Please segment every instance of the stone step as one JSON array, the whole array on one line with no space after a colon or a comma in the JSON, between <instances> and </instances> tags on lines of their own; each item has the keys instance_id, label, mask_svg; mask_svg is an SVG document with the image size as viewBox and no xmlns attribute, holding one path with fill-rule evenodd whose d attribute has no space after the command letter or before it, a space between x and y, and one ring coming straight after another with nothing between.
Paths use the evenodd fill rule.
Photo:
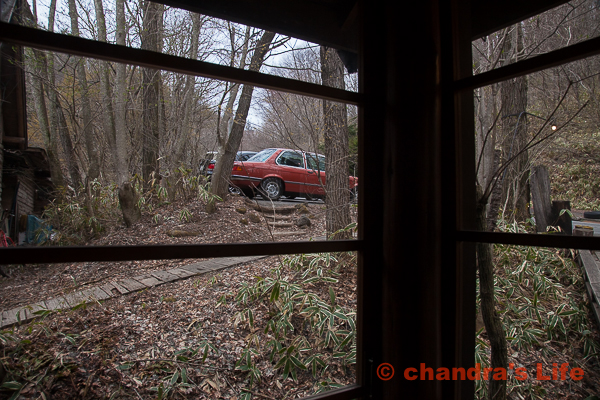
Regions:
<instances>
[{"instance_id":1,"label":"stone step","mask_svg":"<svg viewBox=\"0 0 600 400\"><path fill-rule=\"evenodd\" d=\"M246 205L252 208L257 211L264 213L268 215L281 214L292 214L297 210L297 206L276 206L267 203L263 204L258 203L247 199L245 202Z\"/></svg>"},{"instance_id":2,"label":"stone step","mask_svg":"<svg viewBox=\"0 0 600 400\"><path fill-rule=\"evenodd\" d=\"M293 223L289 222L290 223L274 222L268 222L268 225L274 228L288 228L293 226Z\"/></svg>"},{"instance_id":3,"label":"stone step","mask_svg":"<svg viewBox=\"0 0 600 400\"><path fill-rule=\"evenodd\" d=\"M273 232L273 237L280 237L295 236L304 235L307 233L303 231L285 231L283 232Z\"/></svg>"},{"instance_id":4,"label":"stone step","mask_svg":"<svg viewBox=\"0 0 600 400\"><path fill-rule=\"evenodd\" d=\"M287 215L283 215L263 214L263 218L268 219L266 220L281 221L288 221L292 220L292 216Z\"/></svg>"}]
</instances>

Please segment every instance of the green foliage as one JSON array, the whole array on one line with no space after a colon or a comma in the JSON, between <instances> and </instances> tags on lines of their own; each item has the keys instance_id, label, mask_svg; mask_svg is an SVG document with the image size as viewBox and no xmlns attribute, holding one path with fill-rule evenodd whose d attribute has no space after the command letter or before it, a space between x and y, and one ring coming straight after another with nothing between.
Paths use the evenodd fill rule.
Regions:
<instances>
[{"instance_id":1,"label":"green foliage","mask_svg":"<svg viewBox=\"0 0 600 400\"><path fill-rule=\"evenodd\" d=\"M20 398L21 391L26 387L34 387L43 388L47 383L70 375L77 367L76 363L71 362L66 354L59 353L55 354L47 348L47 344L27 339L18 339L11 330L0 331L0 342L3 348L3 356L0 360L0 364L6 375L0 388L2 395L9 393L7 398L12 399ZM33 325L41 325L45 328L38 332L43 332L49 337L58 340L62 337L70 344L77 341L78 335L59 332L53 332L41 322L37 322ZM29 329L29 334L33 330Z\"/></svg>"},{"instance_id":2,"label":"green foliage","mask_svg":"<svg viewBox=\"0 0 600 400\"><path fill-rule=\"evenodd\" d=\"M343 387L344 385L334 382L328 379L323 380L317 383L316 394L322 393L333 389L337 389Z\"/></svg>"},{"instance_id":3,"label":"green foliage","mask_svg":"<svg viewBox=\"0 0 600 400\"><path fill-rule=\"evenodd\" d=\"M213 203L217 201L224 201L218 196L210 192L210 182L203 185L199 185L198 188L198 198L206 203Z\"/></svg>"},{"instance_id":4,"label":"green foliage","mask_svg":"<svg viewBox=\"0 0 600 400\"><path fill-rule=\"evenodd\" d=\"M195 386L189 382L188 377L187 368L182 366L178 366L173 370L169 372L173 372L164 378L157 387L151 387L150 390L157 392L157 399L167 399L172 397L176 393L178 389L185 389Z\"/></svg>"},{"instance_id":5,"label":"green foliage","mask_svg":"<svg viewBox=\"0 0 600 400\"><path fill-rule=\"evenodd\" d=\"M179 218L181 222L190 222L192 219L193 218L191 212L186 208L185 208L180 211Z\"/></svg>"},{"instance_id":6,"label":"green foliage","mask_svg":"<svg viewBox=\"0 0 600 400\"><path fill-rule=\"evenodd\" d=\"M116 223L120 219L118 193L117 186L113 184L102 186L96 179L91 185L90 189L94 194L90 197L84 190L76 191L59 188L60 191L54 200L46 207L43 216L49 226L53 226L54 238L53 245L71 245L82 244L102 233L108 225Z\"/></svg>"},{"instance_id":7,"label":"green foliage","mask_svg":"<svg viewBox=\"0 0 600 400\"><path fill-rule=\"evenodd\" d=\"M235 369L247 373L247 379L248 377L250 387L252 387L255 382L259 382L262 375L261 371L257 367L253 359L259 354L257 350L253 348L246 348L242 353L240 358L235 365Z\"/></svg>"},{"instance_id":8,"label":"green foliage","mask_svg":"<svg viewBox=\"0 0 600 400\"><path fill-rule=\"evenodd\" d=\"M556 357L554 346L563 349L561 353L578 355L586 362L599 362L600 346L592 337L592 322L588 319L589 311L588 306L581 294L585 292L583 276L579 266L571 258L561 254L560 250L556 249L501 245L494 245L495 259L495 298L498 310L503 321L509 347L509 354L516 352L521 353L540 352L543 357ZM508 391L522 398L544 399L544 389L536 383L518 381L510 377ZM477 337L476 350L476 363L481 363L483 367L488 365L489 352L487 343L479 337L480 332ZM482 382L476 382L476 398L486 398L486 384ZM515 232L523 232L525 227L516 223L502 228Z\"/></svg>"},{"instance_id":9,"label":"green foliage","mask_svg":"<svg viewBox=\"0 0 600 400\"><path fill-rule=\"evenodd\" d=\"M96 180L90 184L88 193L81 187L78 191L61 187L56 197L46 208L43 215L47 226L52 226L52 231L41 229L35 234L41 237L53 237L51 245L80 245L100 236L111 227L122 225L122 215L120 209L117 184L111 183L102 185L100 181ZM137 206L141 212L153 213L152 222L159 225L165 218L154 211L158 208L170 204L170 198L178 198L189 199L196 198L204 202L221 201L219 197L210 193L209 183L205 183L202 177L193 175L191 169L180 167L170 173L166 173L167 178L160 183L155 179L150 181L148 187L144 188L144 183L141 177L137 174L132 177L131 182L135 192ZM186 208L179 211L179 221L184 222L190 222L193 217L191 211Z\"/></svg>"},{"instance_id":10,"label":"green foliage","mask_svg":"<svg viewBox=\"0 0 600 400\"><path fill-rule=\"evenodd\" d=\"M263 346L257 339L245 349L236 365L236 369L247 372L250 387L261 378L257 363L267 359L281 375L283 379L290 377L297 381L299 372L305 371L310 372L315 379L319 378L335 358L345 367L356 363L356 313L340 306L335 291L329 285L336 282L339 274L336 270L337 258L330 254L302 254L284 258L279 266L271 270L270 277L256 277L254 284L242 284L235 297L238 306L245 306L233 317L233 326L240 328L246 328L252 332L260 330L270 338ZM266 307L269 311L267 318L260 321L264 324L257 327L256 311ZM334 387L332 383L319 386L321 391Z\"/></svg>"}]
</instances>

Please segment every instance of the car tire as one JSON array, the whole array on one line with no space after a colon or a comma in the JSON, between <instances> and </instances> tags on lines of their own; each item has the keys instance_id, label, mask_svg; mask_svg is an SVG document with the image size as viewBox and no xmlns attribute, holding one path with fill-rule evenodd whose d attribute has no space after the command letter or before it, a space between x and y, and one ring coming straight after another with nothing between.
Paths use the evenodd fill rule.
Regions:
<instances>
[{"instance_id":1,"label":"car tire","mask_svg":"<svg viewBox=\"0 0 600 400\"><path fill-rule=\"evenodd\" d=\"M240 196L244 194L243 193L242 190L238 187L237 186L229 185L229 187L228 189L230 194L236 195Z\"/></svg>"},{"instance_id":2,"label":"car tire","mask_svg":"<svg viewBox=\"0 0 600 400\"><path fill-rule=\"evenodd\" d=\"M584 212L583 217L587 219L600 219L600 211L591 211L587 212Z\"/></svg>"},{"instance_id":3,"label":"car tire","mask_svg":"<svg viewBox=\"0 0 600 400\"><path fill-rule=\"evenodd\" d=\"M249 199L253 199L255 195L255 194L254 190L250 189L242 189L242 191L243 195L247 197Z\"/></svg>"},{"instance_id":4,"label":"car tire","mask_svg":"<svg viewBox=\"0 0 600 400\"><path fill-rule=\"evenodd\" d=\"M269 199L274 201L279 199L283 192L283 185L280 179L272 177L263 180L260 185L261 194Z\"/></svg>"}]
</instances>

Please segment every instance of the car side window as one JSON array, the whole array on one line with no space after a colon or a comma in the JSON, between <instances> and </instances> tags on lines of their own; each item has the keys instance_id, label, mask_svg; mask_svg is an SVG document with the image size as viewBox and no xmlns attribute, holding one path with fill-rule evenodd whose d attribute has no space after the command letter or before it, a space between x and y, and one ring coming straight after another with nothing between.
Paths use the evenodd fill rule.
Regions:
<instances>
[{"instance_id":1,"label":"car side window","mask_svg":"<svg viewBox=\"0 0 600 400\"><path fill-rule=\"evenodd\" d=\"M304 163L302 154L296 152L290 151L284 151L278 158L276 162L280 165L295 167L300 168L304 168Z\"/></svg>"},{"instance_id":2,"label":"car side window","mask_svg":"<svg viewBox=\"0 0 600 400\"><path fill-rule=\"evenodd\" d=\"M308 168L314 170L325 171L325 158L324 156L307 153L306 156L307 160Z\"/></svg>"}]
</instances>

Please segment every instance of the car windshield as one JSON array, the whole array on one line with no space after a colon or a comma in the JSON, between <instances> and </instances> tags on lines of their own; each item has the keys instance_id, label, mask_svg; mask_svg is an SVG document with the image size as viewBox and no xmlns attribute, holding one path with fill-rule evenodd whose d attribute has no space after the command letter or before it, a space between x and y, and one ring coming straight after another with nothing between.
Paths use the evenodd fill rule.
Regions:
<instances>
[{"instance_id":1,"label":"car windshield","mask_svg":"<svg viewBox=\"0 0 600 400\"><path fill-rule=\"evenodd\" d=\"M247 160L249 162L264 162L277 150L275 149L266 149L259 152Z\"/></svg>"}]
</instances>

